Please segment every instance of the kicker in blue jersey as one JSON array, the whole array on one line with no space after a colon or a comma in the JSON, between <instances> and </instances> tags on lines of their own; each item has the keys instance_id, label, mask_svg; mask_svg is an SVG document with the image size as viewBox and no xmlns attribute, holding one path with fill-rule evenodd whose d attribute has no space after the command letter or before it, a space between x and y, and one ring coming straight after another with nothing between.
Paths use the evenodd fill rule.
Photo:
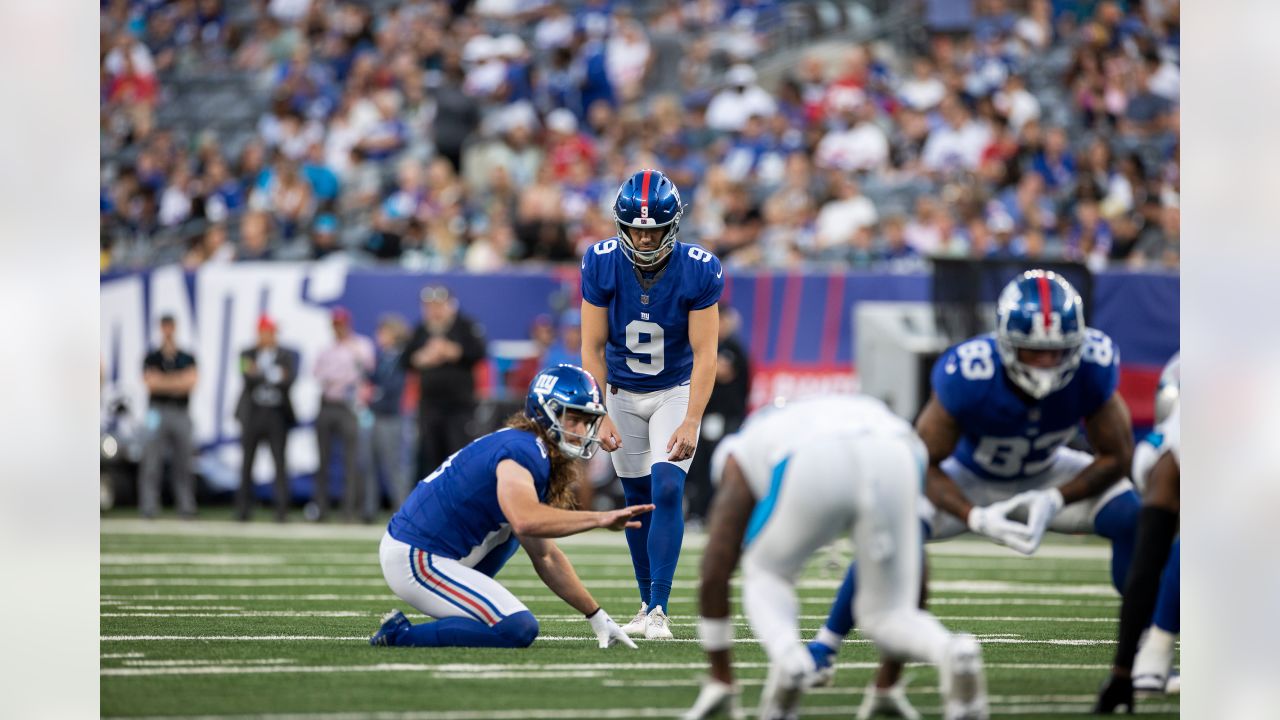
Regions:
<instances>
[{"instance_id":1,"label":"kicker in blue jersey","mask_svg":"<svg viewBox=\"0 0 1280 720\"><path fill-rule=\"evenodd\" d=\"M609 330L606 348L607 383L634 392L652 392L682 384L690 379L693 363L693 354L688 335L689 312L709 307L718 302L723 289L723 269L718 259L710 252L696 245L675 242L669 263L654 275L652 286L645 290L635 267L619 248L621 242L615 237L597 243L584 254L581 276L581 296L592 305L608 308Z\"/></svg>"},{"instance_id":2,"label":"kicker in blue jersey","mask_svg":"<svg viewBox=\"0 0 1280 720\"><path fill-rule=\"evenodd\" d=\"M497 466L503 459L511 459L526 469L532 476L540 500L545 500L550 482L550 461L543 441L530 432L507 428L473 441L446 460L437 470L420 482L391 520L387 530L393 538L435 554L458 560L469 566L480 561L493 549L511 540L511 531L497 499Z\"/></svg>"}]
</instances>

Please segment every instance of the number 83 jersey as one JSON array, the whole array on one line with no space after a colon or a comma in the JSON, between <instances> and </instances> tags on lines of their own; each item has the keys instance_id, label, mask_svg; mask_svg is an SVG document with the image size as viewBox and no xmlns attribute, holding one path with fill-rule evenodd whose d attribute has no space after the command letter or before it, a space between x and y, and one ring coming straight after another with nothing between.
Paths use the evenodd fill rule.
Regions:
<instances>
[{"instance_id":1,"label":"number 83 jersey","mask_svg":"<svg viewBox=\"0 0 1280 720\"><path fill-rule=\"evenodd\" d=\"M1107 334L1088 328L1081 363L1068 384L1038 401L1026 399L1007 378L993 335L979 336L950 348L937 361L931 373L932 387L942 405L958 424L961 436L952 457L979 476L991 481L1016 481L1037 475L1051 467L1055 451L1073 439L1082 420L1096 413L1117 389L1119 360L1118 351Z\"/></svg>"},{"instance_id":2,"label":"number 83 jersey","mask_svg":"<svg viewBox=\"0 0 1280 720\"><path fill-rule=\"evenodd\" d=\"M708 308L719 300L723 287L723 270L720 262L712 253L695 245L676 242L667 265L643 286L633 265L618 248L619 240L615 237L597 243L585 252L581 267L581 295L587 303L608 309L608 340L606 346L607 382L622 389L645 393L671 388L690 380L693 356L688 334L689 312Z\"/></svg>"}]
</instances>

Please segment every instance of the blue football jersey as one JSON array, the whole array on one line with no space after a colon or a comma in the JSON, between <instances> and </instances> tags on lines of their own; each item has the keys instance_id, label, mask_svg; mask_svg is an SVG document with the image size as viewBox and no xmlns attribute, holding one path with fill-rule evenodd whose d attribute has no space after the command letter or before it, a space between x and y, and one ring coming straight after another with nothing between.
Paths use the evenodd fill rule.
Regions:
<instances>
[{"instance_id":1,"label":"blue football jersey","mask_svg":"<svg viewBox=\"0 0 1280 720\"><path fill-rule=\"evenodd\" d=\"M719 300L723 287L723 270L720 262L712 253L695 245L675 242L669 261L649 290L643 290L632 264L619 248L619 239L615 237L596 243L584 255L581 268L581 292L585 302L608 309L609 328L606 349L607 382L632 392L649 392L667 389L689 381L692 372L693 355L688 336L688 316L691 311L708 308Z\"/></svg>"},{"instance_id":2,"label":"blue football jersey","mask_svg":"<svg viewBox=\"0 0 1280 720\"><path fill-rule=\"evenodd\" d=\"M449 457L443 464L418 484L389 522L388 533L396 539L429 552L461 561L464 565L475 566L493 549L512 540L511 528L497 500L497 466L503 459L511 459L529 471L533 478L539 499L545 501L550 485L550 461L543 441L531 432L506 428L477 439Z\"/></svg>"},{"instance_id":3,"label":"blue football jersey","mask_svg":"<svg viewBox=\"0 0 1280 720\"><path fill-rule=\"evenodd\" d=\"M993 335L978 336L948 349L936 362L931 377L933 389L945 409L956 419L962 434L952 457L979 476L992 481L1015 481L1039 474L1050 466L1054 452L1075 437L1082 420L1094 414L1111 397L1118 385L1119 352L1109 337L1098 330L1088 329L1081 363L1069 384L1038 401L1025 401L1007 379Z\"/></svg>"}]
</instances>

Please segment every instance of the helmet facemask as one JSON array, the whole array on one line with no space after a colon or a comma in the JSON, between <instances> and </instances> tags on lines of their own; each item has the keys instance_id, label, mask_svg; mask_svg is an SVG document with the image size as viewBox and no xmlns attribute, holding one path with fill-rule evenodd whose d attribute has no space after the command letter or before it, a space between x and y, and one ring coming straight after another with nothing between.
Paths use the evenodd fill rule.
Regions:
<instances>
[{"instance_id":1,"label":"helmet facemask","mask_svg":"<svg viewBox=\"0 0 1280 720\"><path fill-rule=\"evenodd\" d=\"M1009 378L1030 396L1038 400L1066 386L1072 380L1082 358L1084 345L1083 332L1070 335L1057 342L1036 341L1010 333L999 333L997 340L997 347ZM1036 367L1023 362L1018 356L1019 349L1040 350L1059 350L1063 352L1062 359L1052 367Z\"/></svg>"},{"instance_id":2,"label":"helmet facemask","mask_svg":"<svg viewBox=\"0 0 1280 720\"><path fill-rule=\"evenodd\" d=\"M543 397L538 401L550 425L547 432L563 453L570 457L585 459L591 458L598 449L600 443L597 434L605 413L600 406L568 405L553 397ZM570 410L592 417L585 434L574 433L567 429L564 422L565 416Z\"/></svg>"},{"instance_id":3,"label":"helmet facemask","mask_svg":"<svg viewBox=\"0 0 1280 720\"><path fill-rule=\"evenodd\" d=\"M630 225L615 217L615 223L621 243L622 251L635 266L643 271L660 265L669 256L673 249L680 221L683 211L679 211L674 220L665 226L653 224L640 224ZM642 251L637 248L630 234L631 229L641 229L645 230L666 228L656 249L648 251Z\"/></svg>"}]
</instances>

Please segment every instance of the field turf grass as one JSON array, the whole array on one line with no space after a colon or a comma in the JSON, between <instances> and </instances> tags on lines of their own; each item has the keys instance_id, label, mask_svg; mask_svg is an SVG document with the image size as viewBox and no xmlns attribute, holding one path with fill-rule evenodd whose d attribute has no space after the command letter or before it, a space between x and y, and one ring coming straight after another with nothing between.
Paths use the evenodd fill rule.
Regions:
<instances>
[{"instance_id":1,"label":"field turf grass","mask_svg":"<svg viewBox=\"0 0 1280 720\"><path fill-rule=\"evenodd\" d=\"M415 623L423 618L390 593L382 579L376 552L383 527L165 520L146 522L115 515L103 519L101 539L101 712L106 717L270 716L308 719L549 720L676 717L694 701L704 664L696 638L696 580L702 537L687 536L670 607L676 642L639 642L640 649L598 649L586 621L542 586L522 552L498 576L540 619L541 637L526 650L375 648L366 643L385 610L399 606ZM1093 539L1050 537L1034 559L968 538L930 546L931 608L950 629L974 632L983 641L993 716L1028 718L1078 717L1087 713L1113 653L1118 601L1108 581L1108 547ZM620 624L628 621L639 603L622 535L598 531L560 542L589 589ZM835 687L816 689L804 699L803 717L852 718L873 672L875 652L855 634L841 651ZM807 567L801 587L803 636L807 638L821 625L842 573L822 554ZM745 708L754 709L766 668L763 651L739 616L735 653ZM911 667L910 698L926 717L938 717L935 671L929 666ZM1139 712L1148 717L1177 717L1177 695L1139 701Z\"/></svg>"}]
</instances>

